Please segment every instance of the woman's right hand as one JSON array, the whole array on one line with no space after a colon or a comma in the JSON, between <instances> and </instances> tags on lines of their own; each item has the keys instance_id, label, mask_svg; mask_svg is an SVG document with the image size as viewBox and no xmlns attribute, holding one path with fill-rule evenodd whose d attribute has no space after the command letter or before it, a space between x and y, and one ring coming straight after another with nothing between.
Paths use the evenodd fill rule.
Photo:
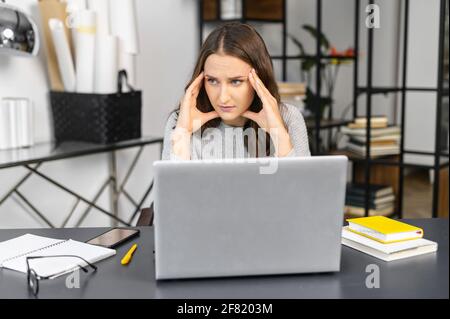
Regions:
<instances>
[{"instance_id":1,"label":"woman's right hand","mask_svg":"<svg viewBox=\"0 0 450 319\"><path fill-rule=\"evenodd\" d=\"M207 113L201 112L197 107L197 98L200 90L203 84L204 73L202 71L197 77L191 84L186 91L180 105L180 111L178 117L176 128L182 129L191 134L201 128L204 124L213 119L219 117L219 114L215 111L211 111Z\"/></svg>"},{"instance_id":2,"label":"woman's right hand","mask_svg":"<svg viewBox=\"0 0 450 319\"><path fill-rule=\"evenodd\" d=\"M197 107L197 98L202 85L204 76L202 72L191 84L188 88L180 104L180 111L178 117L176 127L171 136L173 153L178 157L185 160L189 160L191 156L190 139L192 134L199 129L200 129L203 124L215 118L219 117L219 114L215 111L213 111L206 113L201 112Z\"/></svg>"}]
</instances>

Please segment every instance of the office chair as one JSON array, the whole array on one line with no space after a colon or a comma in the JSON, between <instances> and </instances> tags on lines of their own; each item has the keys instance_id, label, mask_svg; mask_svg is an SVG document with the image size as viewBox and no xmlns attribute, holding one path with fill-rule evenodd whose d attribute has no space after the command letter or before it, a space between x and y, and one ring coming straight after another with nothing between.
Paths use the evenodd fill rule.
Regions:
<instances>
[{"instance_id":1,"label":"office chair","mask_svg":"<svg viewBox=\"0 0 450 319\"><path fill-rule=\"evenodd\" d=\"M136 225L137 226L152 226L153 224L154 211L154 207L153 202L150 207L142 209Z\"/></svg>"}]
</instances>

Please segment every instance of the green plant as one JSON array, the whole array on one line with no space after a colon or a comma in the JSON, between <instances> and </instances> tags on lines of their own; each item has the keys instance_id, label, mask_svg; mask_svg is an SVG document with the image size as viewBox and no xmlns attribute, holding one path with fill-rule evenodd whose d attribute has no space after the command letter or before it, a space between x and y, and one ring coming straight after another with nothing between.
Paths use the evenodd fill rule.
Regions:
<instances>
[{"instance_id":1,"label":"green plant","mask_svg":"<svg viewBox=\"0 0 450 319\"><path fill-rule=\"evenodd\" d=\"M301 81L306 82L307 87L305 100L304 98L305 107L313 116L319 112L320 119L322 118L327 107L331 108L333 101L333 94L340 66L343 64L352 63L352 58L355 54L354 50L350 48L342 52L338 52L334 46L332 46L326 36L310 25L304 25L302 27L309 35L320 42L320 54L328 58L320 59L321 76L324 84L325 84L326 96L319 95L318 111L317 108L316 95L311 87L312 75L311 73L316 65L318 61L314 55L307 54L302 43L297 38L291 34L287 35L298 48L302 57L300 68L300 75ZM343 57L347 59L342 59Z\"/></svg>"}]
</instances>

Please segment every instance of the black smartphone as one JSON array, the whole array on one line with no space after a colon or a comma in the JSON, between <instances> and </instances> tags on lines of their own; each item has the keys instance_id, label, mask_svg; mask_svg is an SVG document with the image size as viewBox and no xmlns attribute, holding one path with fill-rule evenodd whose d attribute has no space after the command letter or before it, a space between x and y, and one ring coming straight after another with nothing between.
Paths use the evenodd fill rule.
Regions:
<instances>
[{"instance_id":1,"label":"black smartphone","mask_svg":"<svg viewBox=\"0 0 450 319\"><path fill-rule=\"evenodd\" d=\"M109 248L113 248L139 235L140 231L136 229L124 228L117 227L109 230L104 233L97 236L87 241L86 243L105 247Z\"/></svg>"}]
</instances>

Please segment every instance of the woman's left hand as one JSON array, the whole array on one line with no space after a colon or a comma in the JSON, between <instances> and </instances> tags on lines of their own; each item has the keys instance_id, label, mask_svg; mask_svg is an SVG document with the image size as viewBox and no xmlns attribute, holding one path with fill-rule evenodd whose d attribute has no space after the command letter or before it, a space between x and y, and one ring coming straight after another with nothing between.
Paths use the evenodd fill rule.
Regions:
<instances>
[{"instance_id":1,"label":"woman's left hand","mask_svg":"<svg viewBox=\"0 0 450 319\"><path fill-rule=\"evenodd\" d=\"M254 69L252 69L248 76L249 80L262 102L262 108L260 112L246 111L241 115L255 122L270 135L275 145L277 156L286 156L293 148L287 131L280 113L277 100L271 95L270 91L266 88Z\"/></svg>"}]
</instances>

